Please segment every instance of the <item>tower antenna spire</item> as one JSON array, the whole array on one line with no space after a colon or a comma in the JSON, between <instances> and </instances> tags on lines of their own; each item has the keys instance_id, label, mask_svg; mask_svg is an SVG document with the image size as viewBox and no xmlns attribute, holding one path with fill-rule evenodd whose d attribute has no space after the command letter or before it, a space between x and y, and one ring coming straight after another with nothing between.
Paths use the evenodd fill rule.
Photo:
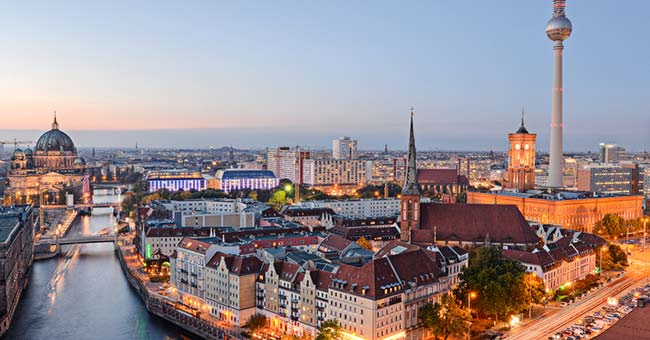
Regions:
<instances>
[{"instance_id":1,"label":"tower antenna spire","mask_svg":"<svg viewBox=\"0 0 650 340\"><path fill-rule=\"evenodd\" d=\"M524 108L522 105L521 118L521 127L522 127L526 126L524 124Z\"/></svg>"},{"instance_id":2,"label":"tower antenna spire","mask_svg":"<svg viewBox=\"0 0 650 340\"><path fill-rule=\"evenodd\" d=\"M58 121L57 123L56 111L55 109L54 114L54 119L52 125L52 130L58 130L59 126Z\"/></svg>"}]
</instances>

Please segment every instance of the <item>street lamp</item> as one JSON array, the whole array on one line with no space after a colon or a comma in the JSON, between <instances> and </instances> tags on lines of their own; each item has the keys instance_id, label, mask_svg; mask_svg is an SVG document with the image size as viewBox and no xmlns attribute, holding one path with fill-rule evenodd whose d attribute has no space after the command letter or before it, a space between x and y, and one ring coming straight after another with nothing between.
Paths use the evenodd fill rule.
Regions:
<instances>
[{"instance_id":1,"label":"street lamp","mask_svg":"<svg viewBox=\"0 0 650 340\"><path fill-rule=\"evenodd\" d=\"M476 297L477 296L476 292L469 292L468 295L468 309L470 317L470 319L468 323L468 329L467 338L468 340L470 339L471 331L471 325L472 323L471 318L472 320L471 311L471 299ZM478 317L478 311L477 313L477 319Z\"/></svg>"},{"instance_id":2,"label":"street lamp","mask_svg":"<svg viewBox=\"0 0 650 340\"><path fill-rule=\"evenodd\" d=\"M643 251L645 251L646 245L646 225L649 220L650 222L650 218L646 217L644 218L643 219L643 227L644 225L643 234Z\"/></svg>"},{"instance_id":3,"label":"street lamp","mask_svg":"<svg viewBox=\"0 0 650 340\"><path fill-rule=\"evenodd\" d=\"M602 274L603 270L602 253L603 251L607 251L607 249L605 245L603 245L600 249L600 266L599 264L600 270L600 274Z\"/></svg>"}]
</instances>

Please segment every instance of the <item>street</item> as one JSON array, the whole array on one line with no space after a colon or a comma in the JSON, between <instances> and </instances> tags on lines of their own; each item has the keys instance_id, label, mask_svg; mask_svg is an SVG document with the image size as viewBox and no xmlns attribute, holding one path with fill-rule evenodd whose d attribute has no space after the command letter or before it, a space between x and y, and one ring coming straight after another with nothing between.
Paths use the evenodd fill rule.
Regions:
<instances>
[{"instance_id":1,"label":"street","mask_svg":"<svg viewBox=\"0 0 650 340\"><path fill-rule=\"evenodd\" d=\"M519 340L547 339L554 334L581 319L589 313L595 310L599 310L602 305L606 304L608 297L615 296L627 290L631 287L641 282L646 282L650 274L650 249L643 253L638 252L629 257L631 264L627 269L627 274L619 278L614 278L603 287L572 304L566 307L559 309L555 309L546 313L537 319L525 325L512 329L508 334L508 339Z\"/></svg>"}]
</instances>

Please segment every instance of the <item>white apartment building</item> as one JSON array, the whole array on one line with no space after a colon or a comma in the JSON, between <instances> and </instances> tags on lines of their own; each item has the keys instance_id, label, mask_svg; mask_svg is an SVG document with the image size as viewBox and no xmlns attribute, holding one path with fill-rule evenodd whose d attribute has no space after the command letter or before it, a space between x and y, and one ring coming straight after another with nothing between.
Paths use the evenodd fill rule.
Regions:
<instances>
[{"instance_id":1,"label":"white apartment building","mask_svg":"<svg viewBox=\"0 0 650 340\"><path fill-rule=\"evenodd\" d=\"M300 206L308 208L330 208L338 215L350 218L384 217L389 216L395 216L399 215L400 201L396 198L381 198L379 199L338 200L304 201L300 202Z\"/></svg>"},{"instance_id":2,"label":"white apartment building","mask_svg":"<svg viewBox=\"0 0 650 340\"><path fill-rule=\"evenodd\" d=\"M333 152L332 157L337 160L348 159L355 159L357 152L357 140L352 139L346 136L347 137L341 137L338 139L334 139L332 143L332 148Z\"/></svg>"},{"instance_id":3,"label":"white apartment building","mask_svg":"<svg viewBox=\"0 0 650 340\"><path fill-rule=\"evenodd\" d=\"M246 208L246 204L240 200L236 199L227 199L192 199L180 201L171 201L163 204L168 211L181 211L186 213L197 212L201 212L209 214L236 213Z\"/></svg>"},{"instance_id":4,"label":"white apartment building","mask_svg":"<svg viewBox=\"0 0 650 340\"><path fill-rule=\"evenodd\" d=\"M303 161L303 183L312 186L350 185L361 185L367 181L366 176L366 161L345 159L341 160L327 159L307 159Z\"/></svg>"}]
</instances>

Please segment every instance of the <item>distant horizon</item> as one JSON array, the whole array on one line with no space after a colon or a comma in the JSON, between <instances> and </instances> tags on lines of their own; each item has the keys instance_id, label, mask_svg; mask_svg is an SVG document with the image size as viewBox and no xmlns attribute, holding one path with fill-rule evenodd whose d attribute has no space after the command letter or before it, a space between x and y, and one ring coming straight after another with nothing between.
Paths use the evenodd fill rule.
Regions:
<instances>
[{"instance_id":1,"label":"distant horizon","mask_svg":"<svg viewBox=\"0 0 650 340\"><path fill-rule=\"evenodd\" d=\"M387 143L389 151L407 151L407 125L392 132L384 132L357 134L336 134L332 132L312 132L285 130L251 129L242 128L144 129L118 130L114 129L92 130L66 130L62 125L61 130L67 133L78 148L134 148L137 143L139 148L162 149L207 149L233 146L234 148L259 150L281 146L300 146L326 150L332 149L332 140L344 136L348 136L359 141L359 151L383 151ZM507 135L515 130L492 131L476 136L466 136L474 140L465 140L465 136L443 135L428 136L422 132L416 122L415 128L416 146L419 151L469 152L473 151L482 152L492 151L505 152L508 146ZM599 143L616 143L628 152L640 152L648 150L634 145L628 145L625 138L600 138L588 135L578 139L581 143L575 143L575 138L569 138L565 136L565 153L597 152ZM32 141L27 146L33 147L39 137L47 130L25 129L8 130L0 128L0 141L10 142L14 139ZM548 153L548 131L542 134L537 133L537 151L544 153ZM5 150L13 147L11 143L6 143ZM529 128L533 134L537 132Z\"/></svg>"}]
</instances>

